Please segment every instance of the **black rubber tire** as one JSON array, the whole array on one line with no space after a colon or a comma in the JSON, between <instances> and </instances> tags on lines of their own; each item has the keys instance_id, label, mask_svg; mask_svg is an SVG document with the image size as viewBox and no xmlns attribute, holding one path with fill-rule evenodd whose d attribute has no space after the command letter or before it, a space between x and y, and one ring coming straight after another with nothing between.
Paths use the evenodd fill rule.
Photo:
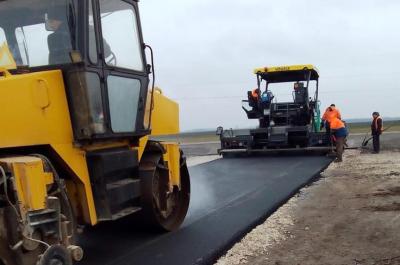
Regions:
<instances>
[{"instance_id":1,"label":"black rubber tire","mask_svg":"<svg viewBox=\"0 0 400 265\"><path fill-rule=\"evenodd\" d=\"M72 261L71 256L66 248L62 246L58 245L53 245L46 250L40 259L38 265L73 265Z\"/></svg>"},{"instance_id":2,"label":"black rubber tire","mask_svg":"<svg viewBox=\"0 0 400 265\"><path fill-rule=\"evenodd\" d=\"M141 178L142 196L142 205L146 220L155 228L158 230L166 232L173 231L179 228L186 216L189 207L190 199L190 181L189 174L184 157L181 153L181 167L180 171L181 177L181 190L175 189L173 196L175 204L170 214L166 217L163 216L154 199L154 194L157 194L155 182L163 173L159 166L161 162L161 155L158 160L153 158L155 156L144 156L141 163L143 162L148 164L149 160L153 160L153 170L149 170L141 171L140 178Z\"/></svg>"}]
</instances>

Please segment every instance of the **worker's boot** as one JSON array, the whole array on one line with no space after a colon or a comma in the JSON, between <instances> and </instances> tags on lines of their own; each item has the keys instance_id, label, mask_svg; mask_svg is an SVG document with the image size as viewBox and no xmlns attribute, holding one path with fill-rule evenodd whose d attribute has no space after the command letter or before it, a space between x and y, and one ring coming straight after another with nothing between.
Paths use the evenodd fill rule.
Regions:
<instances>
[{"instance_id":1,"label":"worker's boot","mask_svg":"<svg viewBox=\"0 0 400 265\"><path fill-rule=\"evenodd\" d=\"M335 163L339 163L343 161L343 154L340 149L337 151L337 157L334 161Z\"/></svg>"}]
</instances>

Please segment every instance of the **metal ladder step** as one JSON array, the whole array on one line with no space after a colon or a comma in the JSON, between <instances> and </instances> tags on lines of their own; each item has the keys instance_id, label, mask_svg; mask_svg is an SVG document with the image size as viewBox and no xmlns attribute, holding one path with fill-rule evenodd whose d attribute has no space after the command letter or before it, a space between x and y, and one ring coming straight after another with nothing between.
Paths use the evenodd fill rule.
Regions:
<instances>
[{"instance_id":1,"label":"metal ladder step","mask_svg":"<svg viewBox=\"0 0 400 265\"><path fill-rule=\"evenodd\" d=\"M129 215L136 212L140 211L143 208L139 207L135 207L131 206L133 207L128 207L112 215L111 220L116 220Z\"/></svg>"}]
</instances>

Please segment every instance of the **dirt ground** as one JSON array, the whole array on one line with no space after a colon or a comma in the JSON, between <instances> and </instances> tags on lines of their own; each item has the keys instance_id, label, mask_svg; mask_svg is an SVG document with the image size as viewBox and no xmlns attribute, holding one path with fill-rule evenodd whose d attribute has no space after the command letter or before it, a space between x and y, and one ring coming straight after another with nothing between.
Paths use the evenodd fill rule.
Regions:
<instances>
[{"instance_id":1,"label":"dirt ground","mask_svg":"<svg viewBox=\"0 0 400 265\"><path fill-rule=\"evenodd\" d=\"M400 264L400 152L392 151L386 151L377 155L361 152L357 150L348 150L345 156L344 162L339 164L332 163L326 171L322 173L322 178L310 186L302 189L300 193L279 209L262 224L257 227L231 249L218 261L216 265L251 264L271 264L275 265L298 264L315 264L388 265Z\"/></svg>"}]
</instances>

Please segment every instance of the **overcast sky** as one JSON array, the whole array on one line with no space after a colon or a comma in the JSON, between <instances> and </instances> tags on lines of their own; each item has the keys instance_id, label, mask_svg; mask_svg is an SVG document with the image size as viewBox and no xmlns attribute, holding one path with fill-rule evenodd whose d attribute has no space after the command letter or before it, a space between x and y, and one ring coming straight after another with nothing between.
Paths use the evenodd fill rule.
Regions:
<instances>
[{"instance_id":1,"label":"overcast sky","mask_svg":"<svg viewBox=\"0 0 400 265\"><path fill-rule=\"evenodd\" d=\"M314 64L320 70L320 97L323 108L331 103L336 103L345 118L367 118L374 111L380 111L383 117L400 117L400 70L398 66L400 59L400 1L396 0L375 1L369 0L281 0L277 1L265 0L142 0L140 3L145 42L153 46L155 53L157 85L161 87L165 94L179 102L181 114L181 130L214 128L220 125L228 128L246 127L256 125L255 121L249 121L241 107L241 100L246 98L246 92L256 86L255 76L252 72L255 67L295 64ZM292 85L288 84L287 89L279 87L278 97L284 98L292 89Z\"/></svg>"}]
</instances>

